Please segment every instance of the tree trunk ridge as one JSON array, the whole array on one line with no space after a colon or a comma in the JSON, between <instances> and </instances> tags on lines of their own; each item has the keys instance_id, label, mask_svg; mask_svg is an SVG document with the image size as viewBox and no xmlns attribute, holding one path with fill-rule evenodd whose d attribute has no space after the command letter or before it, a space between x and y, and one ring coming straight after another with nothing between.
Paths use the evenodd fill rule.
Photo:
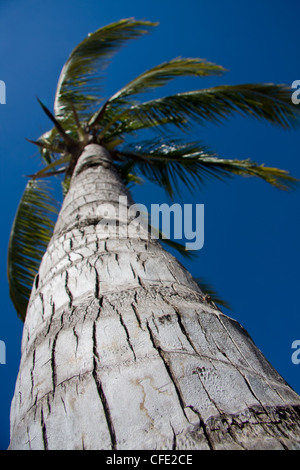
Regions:
<instances>
[{"instance_id":1,"label":"tree trunk ridge","mask_svg":"<svg viewBox=\"0 0 300 470\"><path fill-rule=\"evenodd\" d=\"M10 449L171 449L300 449L300 398L266 360L242 326L210 304L185 268L155 240L150 239L147 230L134 231L134 222L128 237L118 237L113 231L113 225L109 225L105 233L98 223L104 216L109 222L117 217L111 207L119 205L119 196L128 196L128 206L134 203L113 165L109 153L101 146L89 144L79 158L51 240L42 261L29 303L22 340L22 358L11 410L11 436ZM118 213L115 227L128 230L128 222Z\"/></svg>"}]
</instances>

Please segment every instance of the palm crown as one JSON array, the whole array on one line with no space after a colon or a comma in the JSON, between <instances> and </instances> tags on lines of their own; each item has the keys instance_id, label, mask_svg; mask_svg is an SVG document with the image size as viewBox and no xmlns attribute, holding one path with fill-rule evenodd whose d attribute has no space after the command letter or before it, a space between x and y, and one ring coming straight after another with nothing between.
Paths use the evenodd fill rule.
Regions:
<instances>
[{"instance_id":1,"label":"palm crown","mask_svg":"<svg viewBox=\"0 0 300 470\"><path fill-rule=\"evenodd\" d=\"M297 181L285 171L260 165L250 160L223 159L200 142L193 142L169 137L172 131L188 131L192 125L209 121L217 123L236 112L268 121L273 124L286 128L292 127L298 123L300 115L297 108L291 102L290 89L284 85L264 84L248 84L232 86L220 86L181 93L147 101L136 101L143 94L166 84L171 80L181 76L204 76L221 75L226 71L223 67L199 58L177 58L154 67L132 80L107 100L101 98L101 82L104 76L104 70L112 57L128 40L137 38L149 31L156 23L126 19L104 27L89 35L74 49L64 66L58 81L54 104L54 114L39 102L53 124L53 128L34 142L39 148L44 165L42 169L30 177L19 205L10 236L8 255L8 275L11 297L20 317L24 319L32 285L41 260L52 234L57 205L45 182L49 176L59 176L62 180L64 194L68 189L68 185L77 160L83 149L89 143L97 143L107 148L126 185L139 182L141 176L164 187L171 197L178 182L191 188L211 177L222 178L235 174L245 176L256 176L281 189L287 189ZM126 138L134 133L137 139L142 130L154 130L151 140L138 140L134 143L126 144ZM169 242L182 252L180 244Z\"/></svg>"}]
</instances>

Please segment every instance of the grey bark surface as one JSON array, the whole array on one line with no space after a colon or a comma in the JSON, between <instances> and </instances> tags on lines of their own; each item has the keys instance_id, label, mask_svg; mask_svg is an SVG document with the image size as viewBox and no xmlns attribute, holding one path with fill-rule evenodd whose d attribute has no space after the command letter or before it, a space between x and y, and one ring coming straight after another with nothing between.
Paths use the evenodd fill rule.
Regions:
<instances>
[{"instance_id":1,"label":"grey bark surface","mask_svg":"<svg viewBox=\"0 0 300 470\"><path fill-rule=\"evenodd\" d=\"M105 231L99 221L104 217L108 222L116 218L111 205L118 205L120 196L128 196L128 205L132 201L111 162L110 156L104 148L93 144L86 147L78 162L51 241L43 258L29 303L22 340L22 357L11 409L11 436L10 449L123 449L208 449L300 449L300 398L266 360L242 326L206 301L203 294L184 267L155 240L150 239L147 230L136 231L132 222L129 237L119 238L114 232L113 224L108 223ZM126 231L128 225L119 213L116 226Z\"/></svg>"}]
</instances>

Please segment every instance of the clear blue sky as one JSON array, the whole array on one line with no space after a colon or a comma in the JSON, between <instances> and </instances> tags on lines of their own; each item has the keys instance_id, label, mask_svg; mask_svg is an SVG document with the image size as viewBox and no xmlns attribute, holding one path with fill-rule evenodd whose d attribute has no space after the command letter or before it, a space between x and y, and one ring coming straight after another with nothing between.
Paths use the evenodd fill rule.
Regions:
<instances>
[{"instance_id":1,"label":"clear blue sky","mask_svg":"<svg viewBox=\"0 0 300 470\"><path fill-rule=\"evenodd\" d=\"M25 137L34 139L51 127L36 100L36 95L51 107L60 70L72 49L90 32L121 18L132 17L161 22L151 35L132 43L117 56L109 69L105 93L111 94L139 73L163 61L180 56L206 58L223 66L230 71L223 78L181 80L167 87L165 94L212 85L257 82L290 83L300 78L299 53L299 23L300 5L297 0L246 0L242 2L238 0L126 0L0 0L0 79L5 81L7 88L7 105L0 105L0 131L2 226L0 234L1 290L0 340L6 343L7 365L0 365L0 449L7 448L9 441L9 411L19 364L22 324L16 315L9 297L6 275L6 256L9 233L17 206L25 185L25 175L36 171L40 164L35 148L25 141ZM194 276L202 276L212 283L222 297L231 303L233 311L228 313L245 327L268 359L292 387L300 394L300 367L291 363L292 341L300 339L299 296L300 234L299 212L300 204L300 190L288 193L281 192L260 181L235 177L226 183L214 182L192 195L184 191L180 203L205 203L205 244L196 261L188 262L181 260ZM300 131L285 131L248 119L234 117L218 128L212 125L196 129L191 138L203 140L225 158L251 158L257 162L286 169L300 179L299 141ZM166 201L164 193L148 184L133 192L136 202L146 203Z\"/></svg>"}]
</instances>

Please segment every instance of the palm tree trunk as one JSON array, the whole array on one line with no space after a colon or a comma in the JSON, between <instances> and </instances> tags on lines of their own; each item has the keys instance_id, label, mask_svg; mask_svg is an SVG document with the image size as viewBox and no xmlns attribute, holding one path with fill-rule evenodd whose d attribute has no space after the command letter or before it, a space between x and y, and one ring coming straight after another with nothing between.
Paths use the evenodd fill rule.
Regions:
<instances>
[{"instance_id":1,"label":"palm tree trunk","mask_svg":"<svg viewBox=\"0 0 300 470\"><path fill-rule=\"evenodd\" d=\"M128 237L116 237L115 228L126 231L129 221L112 209L119 204L119 196L128 196L128 206L132 202L113 165L109 154L103 147L92 144L87 146L79 159L51 241L42 261L29 303L22 341L22 358L11 410L11 449L284 449L300 449L300 398L275 371L240 325L207 302L189 273L142 228L139 233L132 229ZM108 222L106 231L98 222L105 216Z\"/></svg>"}]
</instances>

